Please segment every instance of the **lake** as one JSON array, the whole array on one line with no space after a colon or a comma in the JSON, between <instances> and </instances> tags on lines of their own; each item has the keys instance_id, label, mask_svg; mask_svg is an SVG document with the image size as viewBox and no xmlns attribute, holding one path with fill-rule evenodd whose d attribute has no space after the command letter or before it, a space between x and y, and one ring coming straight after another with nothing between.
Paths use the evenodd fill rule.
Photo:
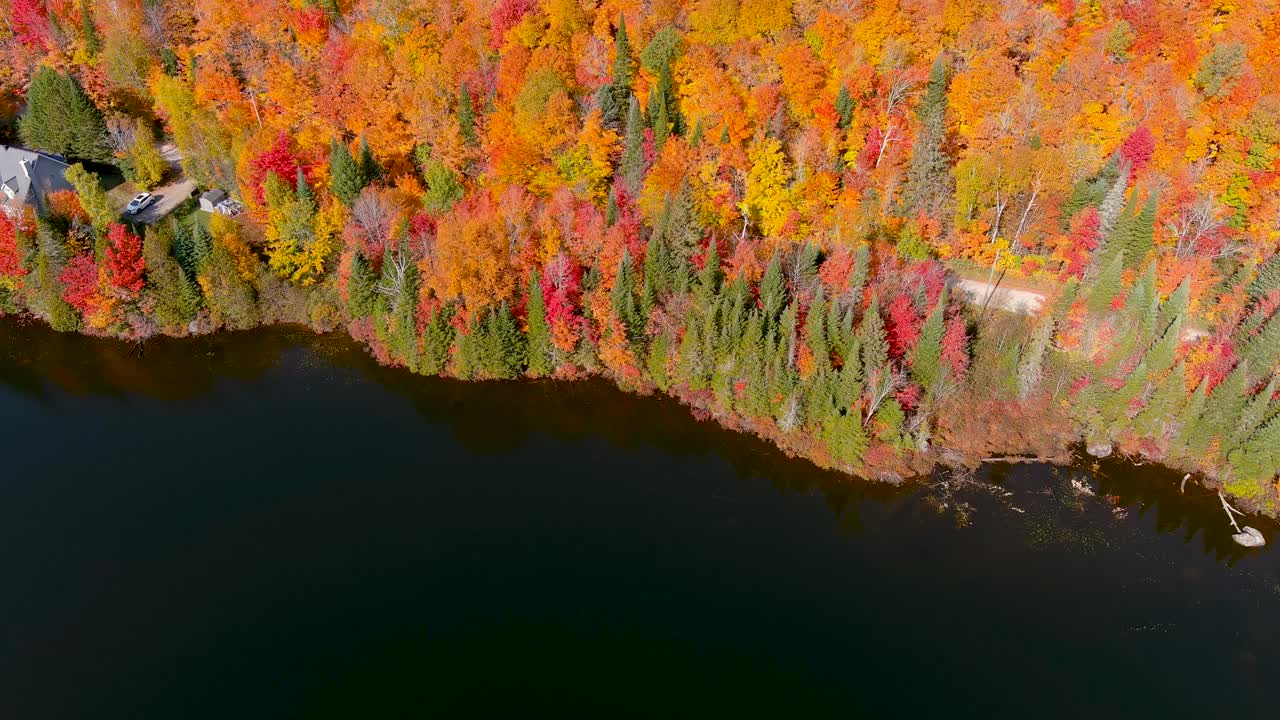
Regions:
<instances>
[{"instance_id":1,"label":"lake","mask_svg":"<svg viewBox=\"0 0 1280 720\"><path fill-rule=\"evenodd\" d=\"M0 333L0 718L354 718L533 712L544 708L594 716L735 713L857 717L960 715L1115 718L1273 715L1280 662L1280 527L1252 517L1273 547L1251 551L1235 546L1215 495L1191 485L1180 495L1175 472L1117 461L1066 468L1009 464L899 488L859 481L784 456L764 442L695 419L674 401L624 394L603 381L462 383L381 367L345 337L281 328L137 345L65 335L4 318Z\"/></svg>"}]
</instances>

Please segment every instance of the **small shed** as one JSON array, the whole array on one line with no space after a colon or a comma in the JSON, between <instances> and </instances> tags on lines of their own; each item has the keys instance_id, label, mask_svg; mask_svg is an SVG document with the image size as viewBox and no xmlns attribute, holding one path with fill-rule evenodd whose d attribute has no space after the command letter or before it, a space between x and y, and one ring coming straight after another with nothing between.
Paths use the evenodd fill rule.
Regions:
<instances>
[{"instance_id":1,"label":"small shed","mask_svg":"<svg viewBox=\"0 0 1280 720\"><path fill-rule=\"evenodd\" d=\"M201 210L209 212L215 212L219 204L227 200L227 195L221 189L212 189L202 194L199 199L199 206Z\"/></svg>"}]
</instances>

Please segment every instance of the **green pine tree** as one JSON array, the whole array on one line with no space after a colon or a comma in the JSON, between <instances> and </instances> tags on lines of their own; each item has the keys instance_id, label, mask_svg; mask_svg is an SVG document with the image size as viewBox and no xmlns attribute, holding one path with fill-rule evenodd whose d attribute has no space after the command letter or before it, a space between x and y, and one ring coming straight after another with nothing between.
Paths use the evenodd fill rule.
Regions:
<instances>
[{"instance_id":1,"label":"green pine tree","mask_svg":"<svg viewBox=\"0 0 1280 720\"><path fill-rule=\"evenodd\" d=\"M1236 481L1228 485L1228 490L1234 494L1252 498L1265 497L1265 484L1275 479L1280 463L1280 414L1270 420L1239 447L1230 453L1229 459L1237 477Z\"/></svg>"},{"instance_id":2,"label":"green pine tree","mask_svg":"<svg viewBox=\"0 0 1280 720\"><path fill-rule=\"evenodd\" d=\"M1119 293L1122 286L1122 276L1125 266L1124 262L1125 253L1122 249L1114 254L1107 264L1093 281L1086 303L1087 309L1095 315L1102 315L1108 313L1112 302Z\"/></svg>"},{"instance_id":3,"label":"green pine tree","mask_svg":"<svg viewBox=\"0 0 1280 720\"><path fill-rule=\"evenodd\" d=\"M1028 399L1038 388L1043 377L1046 358L1056 325L1054 318L1050 315L1046 315L1041 320L1033 333L1025 351L1021 355L1017 371L1018 396L1023 400Z\"/></svg>"},{"instance_id":4,"label":"green pine tree","mask_svg":"<svg viewBox=\"0 0 1280 720\"><path fill-rule=\"evenodd\" d=\"M1201 420L1207 401L1208 378L1204 378L1179 410L1177 414L1177 440L1172 449L1175 456L1185 456L1191 453L1192 444L1199 444L1199 437L1203 432L1201 425Z\"/></svg>"},{"instance_id":5,"label":"green pine tree","mask_svg":"<svg viewBox=\"0 0 1280 720\"><path fill-rule=\"evenodd\" d=\"M185 328L200 307L200 293L194 282L190 281L172 255L171 235L168 228L149 226L145 230L143 241L143 252L146 271L146 286L152 302L151 316L163 328Z\"/></svg>"},{"instance_id":6,"label":"green pine tree","mask_svg":"<svg viewBox=\"0 0 1280 720\"><path fill-rule=\"evenodd\" d=\"M81 28L85 43L85 49L90 57L96 56L102 48L101 38L97 31L87 0L81 0L80 6L81 16Z\"/></svg>"},{"instance_id":7,"label":"green pine tree","mask_svg":"<svg viewBox=\"0 0 1280 720\"><path fill-rule=\"evenodd\" d=\"M945 317L947 298L947 292L945 287L935 306L921 328L920 337L914 350L911 371L916 380L926 392L933 390L941 378L942 373L941 356L943 335L945 331Z\"/></svg>"},{"instance_id":8,"label":"green pine tree","mask_svg":"<svg viewBox=\"0 0 1280 720\"><path fill-rule=\"evenodd\" d=\"M379 164L365 138L362 135L361 139L360 154L358 162L362 187L375 183L381 180L383 172L381 165Z\"/></svg>"},{"instance_id":9,"label":"green pine tree","mask_svg":"<svg viewBox=\"0 0 1280 720\"><path fill-rule=\"evenodd\" d=\"M1126 251L1127 263L1129 267L1136 267L1146 259L1154 249L1154 227L1158 203L1158 192L1152 192L1149 196L1141 211L1134 216L1132 221L1128 226L1124 246Z\"/></svg>"},{"instance_id":10,"label":"green pine tree","mask_svg":"<svg viewBox=\"0 0 1280 720\"><path fill-rule=\"evenodd\" d=\"M1251 299L1257 300L1276 290L1280 290L1280 251L1273 255L1259 267L1257 276L1248 286L1247 293Z\"/></svg>"},{"instance_id":11,"label":"green pine tree","mask_svg":"<svg viewBox=\"0 0 1280 720\"><path fill-rule=\"evenodd\" d=\"M941 53L934 64L924 98L918 112L920 127L913 146L904 195L908 209L920 209L934 217L942 217L944 206L949 200L953 192L954 181L951 176L951 162L944 149L945 127L947 76Z\"/></svg>"},{"instance_id":12,"label":"green pine tree","mask_svg":"<svg viewBox=\"0 0 1280 720\"><path fill-rule=\"evenodd\" d=\"M312 209L313 214L318 205L317 199L306 178L301 166L298 166L295 184L295 196L297 201L307 207Z\"/></svg>"},{"instance_id":13,"label":"green pine tree","mask_svg":"<svg viewBox=\"0 0 1280 720\"><path fill-rule=\"evenodd\" d=\"M511 379L520 375L524 370L527 360L527 348L525 336L520 332L517 322L506 303L502 303L486 320L490 349L487 365L491 376L502 379Z\"/></svg>"},{"instance_id":14,"label":"green pine tree","mask_svg":"<svg viewBox=\"0 0 1280 720\"><path fill-rule=\"evenodd\" d=\"M462 135L467 144L473 146L479 145L475 127L476 118L471 96L465 82L461 84L457 109L457 117Z\"/></svg>"},{"instance_id":15,"label":"green pine tree","mask_svg":"<svg viewBox=\"0 0 1280 720\"><path fill-rule=\"evenodd\" d=\"M63 296L64 287L58 277L61 267L55 264L47 252L40 252L37 257L36 266L36 280L38 290L36 296L35 309L44 316L52 329L59 332L75 332L79 327L79 319L74 308L66 302Z\"/></svg>"},{"instance_id":16,"label":"green pine tree","mask_svg":"<svg viewBox=\"0 0 1280 720\"><path fill-rule=\"evenodd\" d=\"M361 253L357 251L352 256L349 275L347 284L348 310L352 318L371 317L378 309L380 304L377 289L378 278L374 275L373 269Z\"/></svg>"},{"instance_id":17,"label":"green pine tree","mask_svg":"<svg viewBox=\"0 0 1280 720\"><path fill-rule=\"evenodd\" d=\"M631 45L625 22L625 17L619 13L618 25L615 34L615 57L612 81L614 92L620 106L632 95L632 65L633 61Z\"/></svg>"},{"instance_id":18,"label":"green pine tree","mask_svg":"<svg viewBox=\"0 0 1280 720\"><path fill-rule=\"evenodd\" d=\"M619 164L618 173L633 193L637 191L642 183L645 170L644 163L644 134L645 126L638 100L633 96L629 96L624 148Z\"/></svg>"},{"instance_id":19,"label":"green pine tree","mask_svg":"<svg viewBox=\"0 0 1280 720\"><path fill-rule=\"evenodd\" d=\"M1225 438L1229 439L1244 410L1248 400L1248 376L1247 363L1241 362L1209 393L1203 413L1196 423L1196 431L1189 439L1189 448L1196 456L1204 456L1213 438Z\"/></svg>"},{"instance_id":20,"label":"green pine tree","mask_svg":"<svg viewBox=\"0 0 1280 720\"><path fill-rule=\"evenodd\" d=\"M107 142L106 126L102 114L85 93L77 79L41 64L33 74L26 96L26 109L19 121L19 136L25 146L59 155L104 163L112 161L112 154Z\"/></svg>"},{"instance_id":21,"label":"green pine tree","mask_svg":"<svg viewBox=\"0 0 1280 720\"><path fill-rule=\"evenodd\" d=\"M607 197L605 212L606 227L611 227L615 225L619 217L619 209L617 203L616 191L611 187Z\"/></svg>"},{"instance_id":22,"label":"green pine tree","mask_svg":"<svg viewBox=\"0 0 1280 720\"><path fill-rule=\"evenodd\" d=\"M1264 424L1274 410L1272 400L1280 389L1280 374L1273 374L1270 381L1260 390L1252 395L1248 400L1241 414L1234 433L1231 437L1231 444L1235 446L1244 442L1255 433L1260 426Z\"/></svg>"},{"instance_id":23,"label":"green pine tree","mask_svg":"<svg viewBox=\"0 0 1280 720\"><path fill-rule=\"evenodd\" d=\"M819 287L809 308L805 325L805 338L814 362L815 379L819 376L824 376L831 370L830 347L828 343L826 331L827 312L822 289Z\"/></svg>"},{"instance_id":24,"label":"green pine tree","mask_svg":"<svg viewBox=\"0 0 1280 720\"><path fill-rule=\"evenodd\" d=\"M1175 424L1177 412L1186 399L1185 384L1185 367L1179 362L1161 382L1156 383L1155 392L1134 420L1134 429L1140 436L1159 440L1164 439Z\"/></svg>"},{"instance_id":25,"label":"green pine tree","mask_svg":"<svg viewBox=\"0 0 1280 720\"><path fill-rule=\"evenodd\" d=\"M213 252L213 238L208 228L193 215L190 221L191 242L190 256L197 273L209 259Z\"/></svg>"},{"instance_id":26,"label":"green pine tree","mask_svg":"<svg viewBox=\"0 0 1280 720\"><path fill-rule=\"evenodd\" d=\"M838 114L839 119L838 124L839 129L843 131L848 129L851 123L856 104L846 85L842 84L839 90L835 104L835 108Z\"/></svg>"},{"instance_id":27,"label":"green pine tree","mask_svg":"<svg viewBox=\"0 0 1280 720\"><path fill-rule=\"evenodd\" d=\"M1280 361L1280 312L1268 319L1258 334L1245 340L1241 354L1242 359L1252 367L1262 372L1275 369Z\"/></svg>"},{"instance_id":28,"label":"green pine tree","mask_svg":"<svg viewBox=\"0 0 1280 720\"><path fill-rule=\"evenodd\" d=\"M661 232L656 232L651 235L645 255L640 308L643 317L647 318L658 303L661 296L671 290L671 279L670 274L671 258Z\"/></svg>"},{"instance_id":29,"label":"green pine tree","mask_svg":"<svg viewBox=\"0 0 1280 720\"><path fill-rule=\"evenodd\" d=\"M552 358L553 345L551 341L551 334L547 319L545 302L542 292L539 272L535 269L531 274L528 286L527 319L528 373L534 377L544 377L551 374L554 369Z\"/></svg>"},{"instance_id":30,"label":"green pine tree","mask_svg":"<svg viewBox=\"0 0 1280 720\"><path fill-rule=\"evenodd\" d=\"M330 190L335 198L350 208L366 184L362 175L361 169L345 144L335 140L331 142L330 157Z\"/></svg>"},{"instance_id":31,"label":"green pine tree","mask_svg":"<svg viewBox=\"0 0 1280 720\"><path fill-rule=\"evenodd\" d=\"M889 360L889 348L885 326L879 310L878 296L873 295L869 306L864 316L859 332L859 340L861 348L862 370L865 377L869 377L873 373L883 373L887 371Z\"/></svg>"},{"instance_id":32,"label":"green pine tree","mask_svg":"<svg viewBox=\"0 0 1280 720\"><path fill-rule=\"evenodd\" d=\"M636 300L636 282L632 259L628 251L624 250L623 257L619 265L614 284L610 295L612 311L621 324L629 342L636 342L643 336L644 321Z\"/></svg>"},{"instance_id":33,"label":"green pine tree","mask_svg":"<svg viewBox=\"0 0 1280 720\"><path fill-rule=\"evenodd\" d=\"M438 375L446 369L450 356L450 351L454 344L457 332L452 323L455 311L454 305L445 305L434 313L424 328L422 340L423 352L419 363L418 372L427 375Z\"/></svg>"}]
</instances>

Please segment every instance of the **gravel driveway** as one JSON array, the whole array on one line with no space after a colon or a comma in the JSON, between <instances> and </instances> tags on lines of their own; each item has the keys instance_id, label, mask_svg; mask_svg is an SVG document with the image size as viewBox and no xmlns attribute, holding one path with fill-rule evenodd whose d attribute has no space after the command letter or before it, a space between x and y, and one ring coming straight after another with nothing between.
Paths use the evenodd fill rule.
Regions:
<instances>
[{"instance_id":1,"label":"gravel driveway","mask_svg":"<svg viewBox=\"0 0 1280 720\"><path fill-rule=\"evenodd\" d=\"M172 143L167 143L160 148L162 156L170 167L170 175L173 179L170 183L156 188L151 191L156 198L147 208L137 215L124 217L131 222L146 224L150 225L165 217L189 197L196 188L195 182L184 175L181 166L182 155Z\"/></svg>"}]
</instances>

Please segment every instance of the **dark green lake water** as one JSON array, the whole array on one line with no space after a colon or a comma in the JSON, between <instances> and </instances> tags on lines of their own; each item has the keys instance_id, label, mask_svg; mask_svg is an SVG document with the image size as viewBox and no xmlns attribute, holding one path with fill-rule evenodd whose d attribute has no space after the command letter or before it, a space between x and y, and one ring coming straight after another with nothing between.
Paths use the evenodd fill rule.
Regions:
<instances>
[{"instance_id":1,"label":"dark green lake water","mask_svg":"<svg viewBox=\"0 0 1280 720\"><path fill-rule=\"evenodd\" d=\"M1097 467L992 466L974 477L1000 489L887 488L820 471L754 440L693 419L675 402L626 395L601 382L465 384L379 367L348 339L280 329L137 346L63 335L4 319L0 328L0 718L392 718L559 711L593 716L784 713L788 716L1272 717L1280 674L1280 554L1234 547L1215 497L1195 487L1179 495L1176 474L1116 462ZM1276 543L1277 527L1251 519Z\"/></svg>"}]
</instances>

